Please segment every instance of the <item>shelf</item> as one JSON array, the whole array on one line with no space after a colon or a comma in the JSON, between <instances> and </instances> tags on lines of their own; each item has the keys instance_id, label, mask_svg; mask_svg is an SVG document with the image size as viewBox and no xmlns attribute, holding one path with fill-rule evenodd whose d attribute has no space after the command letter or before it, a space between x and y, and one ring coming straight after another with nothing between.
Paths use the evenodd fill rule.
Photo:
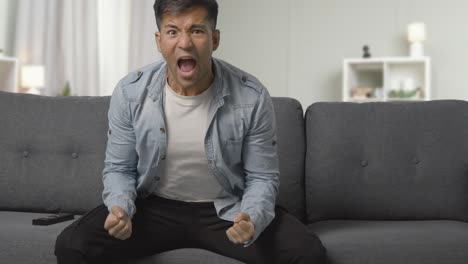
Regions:
<instances>
[{"instance_id":1,"label":"shelf","mask_svg":"<svg viewBox=\"0 0 468 264\"><path fill-rule=\"evenodd\" d=\"M415 57L417 58L409 57L379 57L364 59L366 58L353 58L345 59L345 62L353 64L359 64L380 63L385 63L383 62L390 63L407 63L420 62L424 62L430 60L430 57L426 56L422 56L424 57Z\"/></svg>"},{"instance_id":2,"label":"shelf","mask_svg":"<svg viewBox=\"0 0 468 264\"><path fill-rule=\"evenodd\" d=\"M424 57L417 58L407 57L383 57L381 58L373 58L365 59L361 58L345 59L343 63L343 101L361 102L374 101L422 101L430 99L430 57ZM421 98L408 99L404 98L389 98L389 94L398 91L405 91L408 93L416 89L421 89ZM361 96L371 96L367 99L354 99L353 94Z\"/></svg>"}]
</instances>

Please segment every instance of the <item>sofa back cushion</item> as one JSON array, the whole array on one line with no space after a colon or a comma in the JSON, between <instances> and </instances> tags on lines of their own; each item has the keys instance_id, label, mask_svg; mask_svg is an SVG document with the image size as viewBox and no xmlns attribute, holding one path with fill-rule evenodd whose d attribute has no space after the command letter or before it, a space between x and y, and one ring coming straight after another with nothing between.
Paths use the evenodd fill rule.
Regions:
<instances>
[{"instance_id":1,"label":"sofa back cushion","mask_svg":"<svg viewBox=\"0 0 468 264\"><path fill-rule=\"evenodd\" d=\"M107 114L110 97L50 97L0 92L0 210L51 212L57 211L82 213L95 206L101 202L102 182L102 173L105 147L107 138Z\"/></svg>"},{"instance_id":2,"label":"sofa back cushion","mask_svg":"<svg viewBox=\"0 0 468 264\"><path fill-rule=\"evenodd\" d=\"M307 219L309 223L329 219L409 220L417 220L448 219L468 221L468 102L452 100L406 103L317 103L307 108L306 117L307 151L306 156L306 191Z\"/></svg>"},{"instance_id":3,"label":"sofa back cushion","mask_svg":"<svg viewBox=\"0 0 468 264\"><path fill-rule=\"evenodd\" d=\"M304 116L301 104L297 100L289 98L272 98L274 105L277 123L277 140L280 174L280 189L277 204L285 209L302 221L305 221L305 206L304 179L305 143L305 137Z\"/></svg>"},{"instance_id":4,"label":"sofa back cushion","mask_svg":"<svg viewBox=\"0 0 468 264\"><path fill-rule=\"evenodd\" d=\"M102 174L107 137L108 123L107 115L110 97L48 97L0 92L0 210L48 212L65 212L84 213L101 203L102 183ZM287 209L299 218L303 219L305 214L304 195L304 167L305 147L303 113L301 106L296 100L285 98L273 98L278 126L278 144L280 160L281 184L278 203Z\"/></svg>"}]
</instances>

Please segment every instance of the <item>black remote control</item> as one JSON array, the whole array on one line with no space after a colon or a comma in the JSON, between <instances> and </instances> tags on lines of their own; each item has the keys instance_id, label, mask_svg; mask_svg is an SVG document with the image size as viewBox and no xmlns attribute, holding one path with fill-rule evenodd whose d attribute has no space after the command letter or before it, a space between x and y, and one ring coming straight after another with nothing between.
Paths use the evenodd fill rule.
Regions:
<instances>
[{"instance_id":1,"label":"black remote control","mask_svg":"<svg viewBox=\"0 0 468 264\"><path fill-rule=\"evenodd\" d=\"M74 214L60 213L59 214L49 215L49 216L33 219L32 222L33 225L46 226L74 219Z\"/></svg>"}]
</instances>

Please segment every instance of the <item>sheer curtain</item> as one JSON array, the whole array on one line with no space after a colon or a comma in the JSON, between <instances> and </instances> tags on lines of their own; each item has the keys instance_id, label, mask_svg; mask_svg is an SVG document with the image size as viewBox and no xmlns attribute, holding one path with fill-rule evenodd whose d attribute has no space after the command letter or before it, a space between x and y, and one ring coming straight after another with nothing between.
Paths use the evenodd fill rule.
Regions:
<instances>
[{"instance_id":1,"label":"sheer curtain","mask_svg":"<svg viewBox=\"0 0 468 264\"><path fill-rule=\"evenodd\" d=\"M127 73L154 62L160 60L162 57L157 49L154 33L157 29L153 10L152 7L155 0L99 0L99 8L100 34L99 45L100 43L101 81L102 93L107 95L112 93L116 83Z\"/></svg>"},{"instance_id":2,"label":"sheer curtain","mask_svg":"<svg viewBox=\"0 0 468 264\"><path fill-rule=\"evenodd\" d=\"M62 24L62 19L58 14L58 10L62 9L63 3L59 0L20 0L18 3L18 11L16 25L15 54L19 59L22 64L43 64L47 70L45 78L46 86L44 94L50 95L58 92L60 88L65 83L63 72L63 48L59 41L60 37L58 33L61 32Z\"/></svg>"},{"instance_id":3,"label":"sheer curtain","mask_svg":"<svg viewBox=\"0 0 468 264\"><path fill-rule=\"evenodd\" d=\"M136 69L161 58L157 51L154 36L156 28L152 6L154 0L54 0L19 0L16 27L15 53L22 64L41 64L45 66L46 72L46 83L43 94L53 96L59 94L63 89L66 82L70 82L72 94L81 96L110 95L119 79L123 77L128 71Z\"/></svg>"},{"instance_id":4,"label":"sheer curtain","mask_svg":"<svg viewBox=\"0 0 468 264\"><path fill-rule=\"evenodd\" d=\"M98 88L99 75L98 71L97 30L96 26L97 22L97 2L93 0L20 0L18 4L16 39L16 55L22 64L40 64L45 66L45 80L44 95L58 95L62 90L68 80L71 84L72 92L77 95L99 95Z\"/></svg>"},{"instance_id":5,"label":"sheer curtain","mask_svg":"<svg viewBox=\"0 0 468 264\"><path fill-rule=\"evenodd\" d=\"M70 82L72 91L77 95L87 95L94 96L100 94L99 83L100 76L99 69L99 59L98 30L96 25L98 24L97 10L97 1L93 0L58 0L63 2L63 18L61 33L59 33L61 42L63 48L64 78Z\"/></svg>"},{"instance_id":6,"label":"sheer curtain","mask_svg":"<svg viewBox=\"0 0 468 264\"><path fill-rule=\"evenodd\" d=\"M128 54L130 22L130 0L99 0L99 37L98 41L100 46L100 51L99 55L100 63L100 91L101 95L110 95L115 87L116 83L128 72Z\"/></svg>"}]
</instances>

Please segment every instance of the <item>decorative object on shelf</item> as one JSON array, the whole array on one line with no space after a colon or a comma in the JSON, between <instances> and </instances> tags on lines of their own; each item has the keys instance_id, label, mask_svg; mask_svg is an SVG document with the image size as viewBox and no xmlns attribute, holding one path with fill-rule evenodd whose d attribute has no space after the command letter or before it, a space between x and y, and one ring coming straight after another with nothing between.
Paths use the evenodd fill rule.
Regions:
<instances>
[{"instance_id":1,"label":"decorative object on shelf","mask_svg":"<svg viewBox=\"0 0 468 264\"><path fill-rule=\"evenodd\" d=\"M380 88L375 88L374 91L374 98L381 100L383 97L384 91L383 93L383 88L379 87Z\"/></svg>"},{"instance_id":2,"label":"decorative object on shelf","mask_svg":"<svg viewBox=\"0 0 468 264\"><path fill-rule=\"evenodd\" d=\"M415 89L416 88L416 84L414 79L413 78L409 78L399 79L395 78L391 80L390 87L391 90L399 90L401 89L405 91L411 91Z\"/></svg>"},{"instance_id":3,"label":"decorative object on shelf","mask_svg":"<svg viewBox=\"0 0 468 264\"><path fill-rule=\"evenodd\" d=\"M407 32L408 41L410 42L410 56L413 57L420 57L424 56L424 50L423 43L426 39L426 27L424 23L420 22L416 22L408 25Z\"/></svg>"},{"instance_id":4,"label":"decorative object on shelf","mask_svg":"<svg viewBox=\"0 0 468 264\"><path fill-rule=\"evenodd\" d=\"M391 89L388 95L390 99L391 98L412 99L421 99L421 88L417 87L416 86L415 80L412 78L406 78L401 80L397 79L393 79Z\"/></svg>"},{"instance_id":5,"label":"decorative object on shelf","mask_svg":"<svg viewBox=\"0 0 468 264\"><path fill-rule=\"evenodd\" d=\"M391 90L388 95L389 98L394 99L421 99L421 90L420 88L416 88L412 90L410 90L408 91L403 89L395 90Z\"/></svg>"},{"instance_id":6,"label":"decorative object on shelf","mask_svg":"<svg viewBox=\"0 0 468 264\"><path fill-rule=\"evenodd\" d=\"M361 100L368 99L374 97L374 89L369 87L353 87L351 91L351 98L355 100Z\"/></svg>"},{"instance_id":7,"label":"decorative object on shelf","mask_svg":"<svg viewBox=\"0 0 468 264\"><path fill-rule=\"evenodd\" d=\"M40 65L24 65L23 67L22 65L21 78L21 84L23 88L24 88L26 93L35 94L39 95L40 93L41 95L41 90L44 86L45 73L44 66Z\"/></svg>"},{"instance_id":8,"label":"decorative object on shelf","mask_svg":"<svg viewBox=\"0 0 468 264\"><path fill-rule=\"evenodd\" d=\"M64 88L61 93L60 95L63 96L71 96L71 89L69 81L67 81Z\"/></svg>"},{"instance_id":9,"label":"decorative object on shelf","mask_svg":"<svg viewBox=\"0 0 468 264\"><path fill-rule=\"evenodd\" d=\"M368 45L364 45L363 47L364 55L363 53L363 58L371 58L371 55L369 51L369 47Z\"/></svg>"}]
</instances>

